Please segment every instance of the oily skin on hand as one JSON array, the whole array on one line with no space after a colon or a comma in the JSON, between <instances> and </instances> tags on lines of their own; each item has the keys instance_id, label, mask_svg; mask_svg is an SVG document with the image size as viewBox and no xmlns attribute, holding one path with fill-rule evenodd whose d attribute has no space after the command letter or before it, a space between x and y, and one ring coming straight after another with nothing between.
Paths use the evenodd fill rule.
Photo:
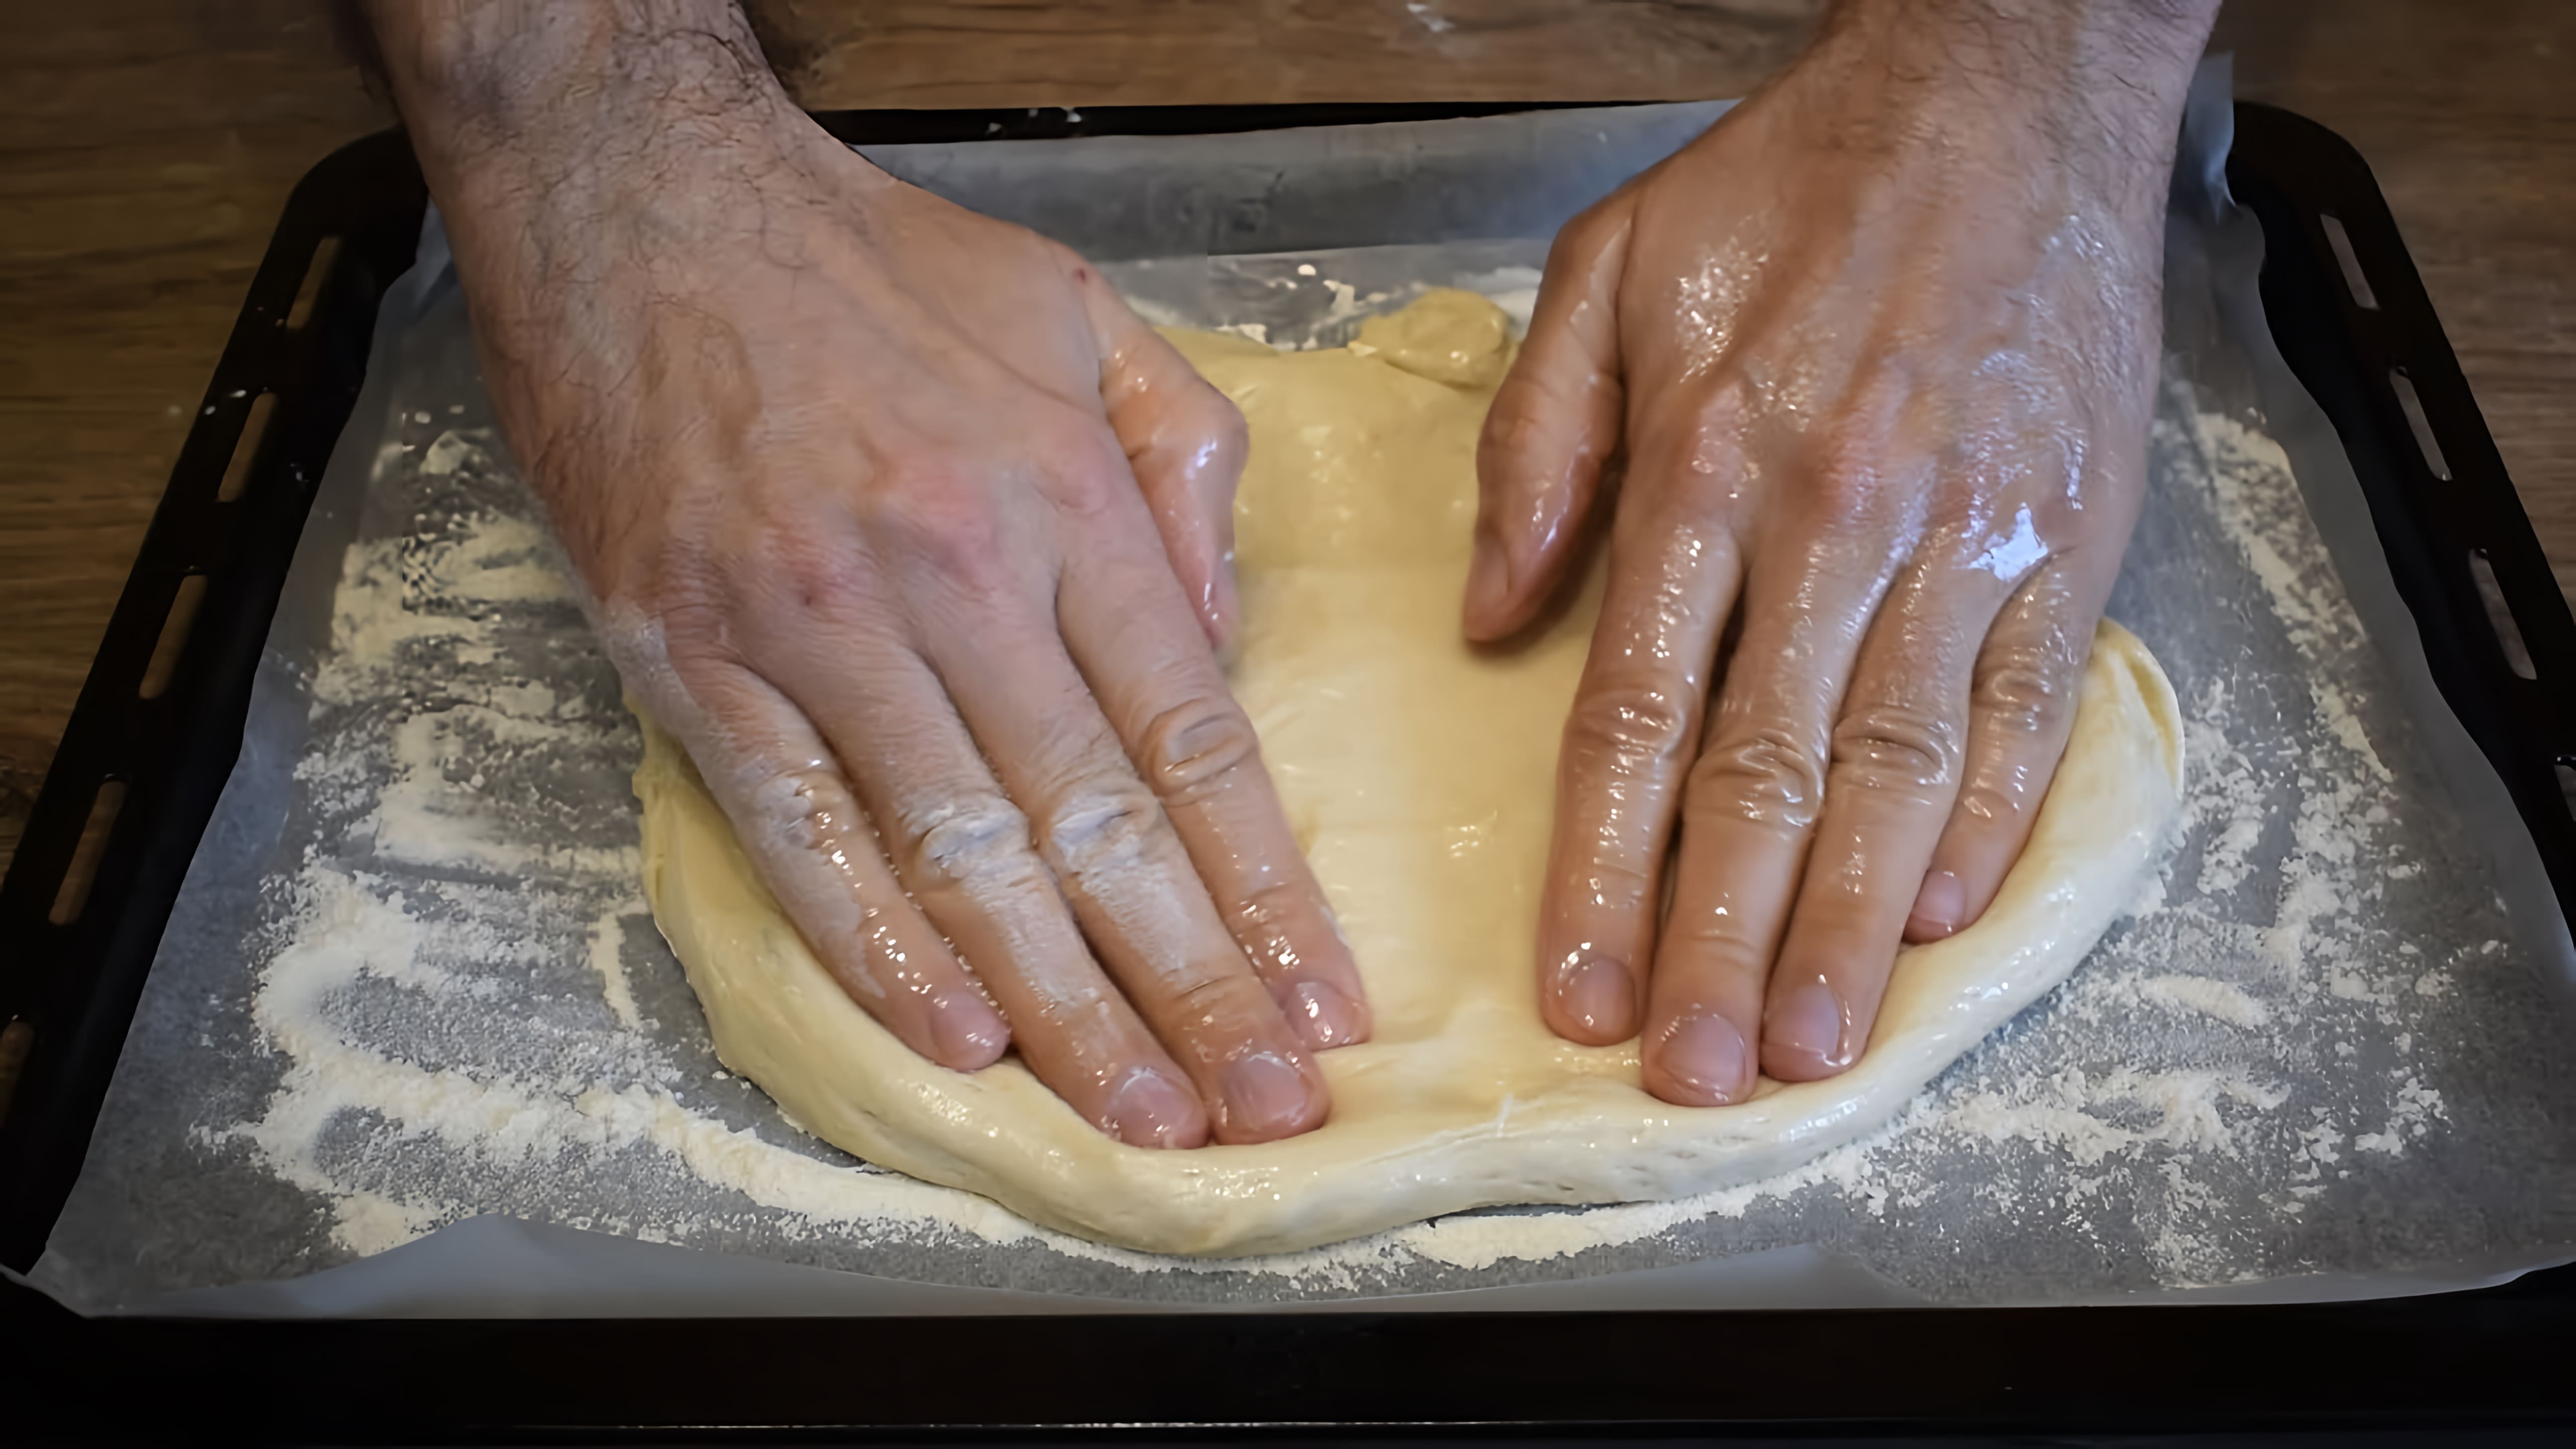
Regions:
<instances>
[{"instance_id":1,"label":"oily skin on hand","mask_svg":"<svg viewBox=\"0 0 2576 1449\"><path fill-rule=\"evenodd\" d=\"M1744 1101L1761 1075L1807 1081L1845 1071L1865 1048L1900 940L1939 940L1980 916L2020 851L2069 735L2077 677L2140 504L2158 350L2163 203L2183 94L2215 6L1961 1L1904 5L1841 5L1808 55L1693 144L1572 221L1555 242L1526 348L1490 413L1479 457L1483 508L1463 616L1472 638L1503 639L1533 619L1595 523L1607 534L1609 587L1567 732L1537 950L1543 1014L1561 1036L1596 1045L1638 1036L1647 1090L1681 1105Z\"/></svg>"},{"instance_id":2,"label":"oily skin on hand","mask_svg":"<svg viewBox=\"0 0 2576 1449\"><path fill-rule=\"evenodd\" d=\"M1241 421L1073 255L884 177L795 112L730 0L628 0L589 6L376 0L374 32L455 246L504 430L547 504L629 688L683 743L776 896L851 997L928 1059L972 1071L1012 1048L1087 1121L1140 1146L1263 1141L1312 1129L1330 1109L1313 1051L1368 1036L1361 986L1214 660L1234 615L1228 550ZM2067 736L2074 678L2136 511L2157 339L2157 233L2175 116L2215 0L1845 0L1808 56L1695 144L1576 220L1557 241L1526 351L1492 412L1467 632L1501 639L1536 616L1595 520L1608 535L1612 585L1563 754L1555 849L1540 928L1542 1007L1556 1031L1589 1044L1644 1034L1645 1085L1677 1104L1741 1101L1759 1069L1792 1080L1840 1072L1865 1046L1899 938L1936 939L1976 919L2019 850Z\"/></svg>"},{"instance_id":3,"label":"oily skin on hand","mask_svg":"<svg viewBox=\"0 0 2576 1449\"><path fill-rule=\"evenodd\" d=\"M1245 449L1240 415L1065 248L897 183L825 135L779 91L730 5L380 7L377 34L451 235L502 426L550 512L628 687L681 740L772 890L844 990L910 1047L944 1066L974 1071L1014 1046L1038 1077L1103 1132L1144 1147L1266 1141L1319 1126L1330 1103L1313 1051L1365 1038L1371 1025L1355 969L1275 799L1250 724L1232 702L1213 648L1232 628L1231 495Z\"/></svg>"}]
</instances>

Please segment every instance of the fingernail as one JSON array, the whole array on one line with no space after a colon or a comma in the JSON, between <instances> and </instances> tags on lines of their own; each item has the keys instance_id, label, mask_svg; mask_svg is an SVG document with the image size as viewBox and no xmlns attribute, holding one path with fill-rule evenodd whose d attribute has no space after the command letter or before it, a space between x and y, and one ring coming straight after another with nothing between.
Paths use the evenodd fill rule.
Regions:
<instances>
[{"instance_id":1,"label":"fingernail","mask_svg":"<svg viewBox=\"0 0 2576 1449\"><path fill-rule=\"evenodd\" d=\"M1696 1105L1726 1105L1735 1101L1746 1080L1746 1045L1740 1032L1729 1019L1712 1013L1684 1019L1668 1032L1659 1060L1662 1073L1693 1096Z\"/></svg>"},{"instance_id":2,"label":"fingernail","mask_svg":"<svg viewBox=\"0 0 2576 1449\"><path fill-rule=\"evenodd\" d=\"M1465 594L1466 611L1470 618L1491 613L1501 608L1510 587L1508 559L1498 541L1480 532L1476 538Z\"/></svg>"},{"instance_id":3,"label":"fingernail","mask_svg":"<svg viewBox=\"0 0 2576 1449\"><path fill-rule=\"evenodd\" d=\"M1124 1143L1141 1147L1168 1148L1196 1146L1204 1140L1205 1123L1201 1106L1193 1092L1161 1072L1143 1067L1132 1072L1113 1093L1102 1111L1100 1127Z\"/></svg>"},{"instance_id":4,"label":"fingernail","mask_svg":"<svg viewBox=\"0 0 2576 1449\"><path fill-rule=\"evenodd\" d=\"M1845 1015L1842 1003L1821 979L1794 988L1764 1020L1765 1045L1792 1059L1784 1065L1794 1068L1837 1070L1849 1064L1844 1045Z\"/></svg>"},{"instance_id":5,"label":"fingernail","mask_svg":"<svg viewBox=\"0 0 2576 1449\"><path fill-rule=\"evenodd\" d=\"M1607 957L1584 957L1565 968L1558 978L1554 995L1565 1018L1587 1033L1623 1039L1632 1032L1628 1024L1635 1009L1635 992L1632 978L1623 964Z\"/></svg>"},{"instance_id":6,"label":"fingernail","mask_svg":"<svg viewBox=\"0 0 2576 1449\"><path fill-rule=\"evenodd\" d=\"M1274 1052L1257 1052L1230 1063L1223 1071L1222 1089L1227 1125L1240 1133L1265 1133L1297 1126L1309 1108L1307 1083L1295 1065Z\"/></svg>"},{"instance_id":7,"label":"fingernail","mask_svg":"<svg viewBox=\"0 0 2576 1449\"><path fill-rule=\"evenodd\" d=\"M1909 934L1919 939L1930 940L1945 938L1959 930L1965 911L1965 884L1952 872L1935 870L1925 878L1909 918Z\"/></svg>"},{"instance_id":8,"label":"fingernail","mask_svg":"<svg viewBox=\"0 0 2576 1449\"><path fill-rule=\"evenodd\" d=\"M1291 1015L1311 1044L1322 1050L1365 1039L1369 1028L1369 1015L1362 1006L1332 984L1311 980L1298 983L1292 990Z\"/></svg>"},{"instance_id":9,"label":"fingernail","mask_svg":"<svg viewBox=\"0 0 2576 1449\"><path fill-rule=\"evenodd\" d=\"M998 1059L1008 1045L1008 1030L988 1004L970 993L952 990L940 993L930 1004L928 1028L940 1061L958 1070L974 1071Z\"/></svg>"}]
</instances>

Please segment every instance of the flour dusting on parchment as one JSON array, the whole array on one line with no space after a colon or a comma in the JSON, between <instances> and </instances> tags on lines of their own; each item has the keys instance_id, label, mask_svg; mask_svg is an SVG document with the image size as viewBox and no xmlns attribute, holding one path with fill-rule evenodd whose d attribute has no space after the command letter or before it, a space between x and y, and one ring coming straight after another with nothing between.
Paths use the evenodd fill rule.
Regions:
<instances>
[{"instance_id":1,"label":"flour dusting on parchment","mask_svg":"<svg viewBox=\"0 0 2576 1449\"><path fill-rule=\"evenodd\" d=\"M197 1127L203 1151L245 1152L326 1211L330 1259L373 1253L486 1211L700 1247L949 1281L1168 1297L1315 1296L1528 1279L1815 1240L1933 1292L2002 1298L1990 1265L1962 1285L1939 1258L1997 1234L2027 1234L2102 1263L2082 1288L2217 1283L2311 1269L2276 1220L2327 1210L2340 1185L2445 1131L2447 1106L2417 1058L2467 974L2505 947L2400 939L2381 906L2422 870L2351 689L2372 676L2364 639L2274 445L2176 392L2156 430L2156 500L2243 568L2245 627L2293 653L2295 670L2251 654L2174 670L2190 724L2186 812L2163 874L2069 983L1936 1081L1884 1130L1771 1181L1667 1204L1468 1213L1306 1253L1210 1265L1103 1248L1035 1227L987 1201L867 1167L795 1130L751 1085L719 1069L684 981L638 899L634 811L624 783L638 745L530 503L488 431L410 425L387 445L376 484L417 495L416 527L354 545L339 585L331 650L312 680L314 746L296 770L315 824L298 873L276 884L252 1017L282 1075L256 1114Z\"/></svg>"}]
</instances>

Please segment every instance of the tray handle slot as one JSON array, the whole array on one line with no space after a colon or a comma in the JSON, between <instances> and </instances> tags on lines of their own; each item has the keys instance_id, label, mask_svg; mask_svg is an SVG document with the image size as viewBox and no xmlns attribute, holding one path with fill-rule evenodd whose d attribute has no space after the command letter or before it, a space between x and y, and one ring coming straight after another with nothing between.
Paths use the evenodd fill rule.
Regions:
<instances>
[{"instance_id":1,"label":"tray handle slot","mask_svg":"<svg viewBox=\"0 0 2576 1449\"><path fill-rule=\"evenodd\" d=\"M2504 595L2488 553L2483 549L2473 549L2468 556L2468 566L2486 609L2488 621L2508 668L2523 680L2537 680L2536 667L2509 602Z\"/></svg>"},{"instance_id":2,"label":"tray handle slot","mask_svg":"<svg viewBox=\"0 0 2576 1449\"><path fill-rule=\"evenodd\" d=\"M2403 365L2389 370L2388 380L2422 459L2433 478L2445 482L2452 481L2453 474L2423 407L2421 400Z\"/></svg>"},{"instance_id":3,"label":"tray handle slot","mask_svg":"<svg viewBox=\"0 0 2576 1449\"><path fill-rule=\"evenodd\" d=\"M317 243L297 292L284 319L284 326L291 331L303 330L340 250L341 238L337 235L325 235Z\"/></svg>"},{"instance_id":4,"label":"tray handle slot","mask_svg":"<svg viewBox=\"0 0 2576 1449\"><path fill-rule=\"evenodd\" d=\"M2353 246L2349 233L2340 217L2330 212L2320 212L2318 218L2331 251L2337 262L2348 292L2357 306L2367 311L2378 311L2379 304Z\"/></svg>"},{"instance_id":5,"label":"tray handle slot","mask_svg":"<svg viewBox=\"0 0 2576 1449\"><path fill-rule=\"evenodd\" d=\"M2576 919L2576 715L2576 623L2375 179L2350 144L2311 121L2259 104L2237 105L2230 192L2260 220L2266 249L2259 283L2267 321L2284 360L2342 439L2402 606L2413 616L2432 681L2525 824L2563 915Z\"/></svg>"},{"instance_id":6,"label":"tray handle slot","mask_svg":"<svg viewBox=\"0 0 2576 1449\"><path fill-rule=\"evenodd\" d=\"M415 257L426 194L401 134L390 131L347 146L310 171L291 196L215 371L0 888L0 1128L0 1266L31 1269L77 1174L167 918L234 761L261 648L321 473L362 385L379 306Z\"/></svg>"},{"instance_id":7,"label":"tray handle slot","mask_svg":"<svg viewBox=\"0 0 2576 1449\"><path fill-rule=\"evenodd\" d=\"M207 577L201 572L192 572L181 579L137 692L139 698L147 700L158 698L166 691L191 632L207 586Z\"/></svg>"},{"instance_id":8,"label":"tray handle slot","mask_svg":"<svg viewBox=\"0 0 2576 1449\"><path fill-rule=\"evenodd\" d=\"M126 786L122 779L111 778L101 781L92 798L79 841L57 885L47 917L56 926L67 926L77 922L86 907L97 869L124 802Z\"/></svg>"},{"instance_id":9,"label":"tray handle slot","mask_svg":"<svg viewBox=\"0 0 2576 1449\"><path fill-rule=\"evenodd\" d=\"M263 390L252 401L215 496L217 503L233 503L241 497L252 474L252 466L274 410L276 394Z\"/></svg>"}]
</instances>

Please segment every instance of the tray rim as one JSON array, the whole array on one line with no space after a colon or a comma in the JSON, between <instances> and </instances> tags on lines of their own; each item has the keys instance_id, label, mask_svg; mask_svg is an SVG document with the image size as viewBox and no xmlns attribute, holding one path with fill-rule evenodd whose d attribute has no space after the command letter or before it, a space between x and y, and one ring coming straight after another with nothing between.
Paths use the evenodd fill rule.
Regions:
<instances>
[{"instance_id":1,"label":"tray rim","mask_svg":"<svg viewBox=\"0 0 2576 1449\"><path fill-rule=\"evenodd\" d=\"M1487 1314L1132 1314L1034 1319L391 1320L323 1323L82 1318L17 1280L0 1287L1 1371L30 1427L85 1436L220 1422L277 1436L462 1438L692 1432L721 1423L871 1433L1163 1430L1212 1425L1369 1433L1682 1432L1758 1426L1809 1431L2374 1428L2576 1423L2576 1391L2550 1347L2576 1333L2576 1267L2477 1292L2334 1305ZM250 673L320 469L354 402L379 301L407 264L426 196L405 138L392 130L351 143L313 168L290 199L135 565L0 895L0 1018L43 1020L0 1133L0 1266L30 1267L70 1188L162 927L238 744ZM2376 468L2411 509L2469 530L2492 555L2542 675L2536 692L2474 646L2459 579L2416 576L2406 601L2471 698L2498 705L2511 737L2478 742L2526 773L2576 756L2571 724L2576 627L2541 560L2542 600L2527 573L2540 549L2365 162L2341 137L2286 111L2240 102L2229 175L2269 186L2305 229L2288 248L2266 217L2265 303L2315 308L2364 362L2402 351L2455 476L2436 497L2392 398L2345 379L2335 424L2358 471ZM825 112L816 120L850 144L1232 131L1502 114L1556 104L1436 104ZM43 918L99 778L125 779L128 806L101 857L90 908L66 929ZM209 573L206 608L232 635L191 637L165 694L138 707L131 693L180 577ZM2383 306L2358 324L2311 218L2327 204L2342 218ZM280 396L233 513L211 503L255 395ZM327 234L343 240L305 329L283 325L314 249ZM2549 860L2563 907L2575 890L2576 826ZM2132 1350L2166 1361L2152 1383L2102 1372ZM639 1376L632 1365L687 1351L709 1371ZM1122 1364L1164 1362L1166 1379L1139 1385ZM1015 1373L988 1383L967 1366L999 1358ZM2158 1315L2191 1312L2187 1333Z\"/></svg>"}]
</instances>

